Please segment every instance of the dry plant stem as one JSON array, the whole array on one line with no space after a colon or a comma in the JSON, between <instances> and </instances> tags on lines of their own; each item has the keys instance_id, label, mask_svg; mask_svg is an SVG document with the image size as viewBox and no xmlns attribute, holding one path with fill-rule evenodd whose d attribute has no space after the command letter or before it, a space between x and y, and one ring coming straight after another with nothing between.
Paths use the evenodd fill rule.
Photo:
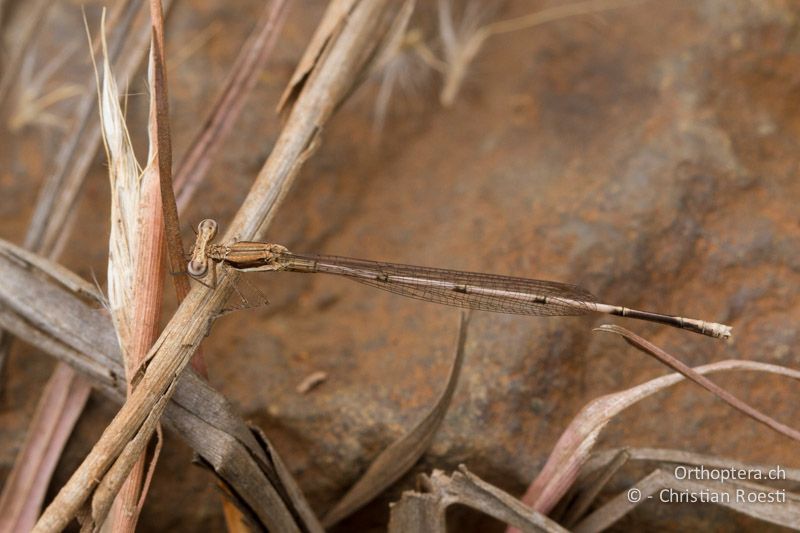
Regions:
<instances>
[{"instance_id":1,"label":"dry plant stem","mask_svg":"<svg viewBox=\"0 0 800 533\"><path fill-rule=\"evenodd\" d=\"M130 392L133 387L131 380L136 370L144 361L148 351L157 337L157 329L162 293L164 239L167 244L167 254L171 272L180 272L183 260L179 221L172 183L171 168L172 160L164 40L164 19L160 0L150 0L150 16L152 24L152 37L148 70L152 93L150 101L149 134L151 146L150 163L141 184L143 199L139 220L143 222L139 237L137 273L137 285L141 287L134 303L135 314L132 326L130 361L126 361L126 374ZM141 490L146 458L135 453L143 451L153 428L146 423L128 446L129 458L138 457L119 495L112 523L114 532L135 531L139 513L139 503L146 494ZM119 487L118 478L109 481L109 475L103 481L107 489L106 501L93 506L93 518L96 524L102 522L110 504L111 497ZM173 280L179 302L189 291L188 279L182 275L174 275ZM127 472L128 462L119 458L112 471ZM201 355L196 357L198 370L206 375L206 368ZM152 424L157 426L157 416ZM95 503L99 499L95 493Z\"/></svg>"},{"instance_id":2,"label":"dry plant stem","mask_svg":"<svg viewBox=\"0 0 800 533\"><path fill-rule=\"evenodd\" d=\"M115 514L112 529L114 531L128 530L134 531L148 483L143 484L141 478L144 467L144 452L152 434L159 427L159 418L154 413L147 417L141 429L125 447L97 488L92 498L91 525L95 531L103 522L116 498ZM169 396L165 395L157 406L162 413ZM140 467L142 471L134 473ZM152 466L149 473L153 472ZM130 502L127 498L133 498Z\"/></svg>"},{"instance_id":3,"label":"dry plant stem","mask_svg":"<svg viewBox=\"0 0 800 533\"><path fill-rule=\"evenodd\" d=\"M155 134L156 146L153 162L158 171L161 193L161 203L167 248L168 263L171 272L182 272L184 264L183 249L180 233L180 225L172 181L172 151L170 131L166 68L164 48L164 19L161 0L149 0L153 33L152 36L150 77L153 90L151 102L151 135ZM184 275L175 275L173 278L179 302L190 292L188 278Z\"/></svg>"},{"instance_id":4,"label":"dry plant stem","mask_svg":"<svg viewBox=\"0 0 800 533\"><path fill-rule=\"evenodd\" d=\"M380 453L360 479L356 482L323 519L323 525L328 528L372 500L403 475L412 467L429 447L448 410L460 373L464 358L466 337L469 320L468 312L462 312L454 358L446 386L428 414L419 421L411 430Z\"/></svg>"},{"instance_id":5,"label":"dry plant stem","mask_svg":"<svg viewBox=\"0 0 800 533\"><path fill-rule=\"evenodd\" d=\"M777 432L800 442L800 431L779 422L762 412L750 406L676 358L639 336L622 327L610 325L603 325L596 330L619 334L630 344L638 349L655 357L661 362L677 371L718 397L733 407Z\"/></svg>"},{"instance_id":6,"label":"dry plant stem","mask_svg":"<svg viewBox=\"0 0 800 533\"><path fill-rule=\"evenodd\" d=\"M42 396L48 400L38 404L34 419L41 421L36 425L45 429L48 434L29 431L20 453L15 462L15 466L5 483L3 493L0 499L0 532L28 531L35 522L41 505L45 495L44 491L35 488L47 485L60 455L60 446L56 451L46 445L51 442L61 442L66 440L91 391L89 382L81 378L66 365L59 365L47 385L47 389L55 389L54 393L46 389ZM27 496L34 498L32 502Z\"/></svg>"},{"instance_id":7,"label":"dry plant stem","mask_svg":"<svg viewBox=\"0 0 800 533\"><path fill-rule=\"evenodd\" d=\"M243 239L260 239L302 164L312 151L320 129L348 93L373 55L385 31L390 3L376 0L357 2L339 24L340 30L327 44L317 64L306 81L271 154L230 227L228 239L236 235ZM91 452L44 512L33 531L60 531L72 520L126 445L139 431L148 416L160 416L159 406L186 365L208 329L212 320L232 292L232 275L223 272L214 291L201 285L194 288L180 306L151 351L136 388L120 411L111 422Z\"/></svg>"},{"instance_id":8,"label":"dry plant stem","mask_svg":"<svg viewBox=\"0 0 800 533\"><path fill-rule=\"evenodd\" d=\"M129 267L135 272L131 319L128 328L130 334L128 348L122 352L127 355L125 363L126 373L130 391L130 380L146 357L148 351L157 337L163 291L164 270L163 266L164 230L160 179L150 164L143 174L140 183L138 214L138 226L134 237L137 241L135 263ZM141 489L145 470L145 457L141 456L135 464L119 495L112 522L113 532L134 531L138 520L139 501L146 495ZM105 504L97 503L97 494L93 503L92 517L95 523L102 523L112 499ZM145 447L148 439L139 439L141 450ZM152 143L153 111L151 108L150 125ZM119 486L114 483L107 483L110 487Z\"/></svg>"},{"instance_id":9,"label":"dry plant stem","mask_svg":"<svg viewBox=\"0 0 800 533\"><path fill-rule=\"evenodd\" d=\"M119 343L108 315L100 307L100 296L94 287L62 267L0 240L0 324L30 343L69 364L92 381L94 386L116 402L122 402L126 393ZM299 520L309 532L322 530L295 482L283 466L277 453L266 440L257 441L248 427L226 400L192 371L182 373L174 397L165 410L166 420L208 464L217 476L227 484L241 506L247 509L254 523L272 531L292 531Z\"/></svg>"},{"instance_id":10,"label":"dry plant stem","mask_svg":"<svg viewBox=\"0 0 800 533\"><path fill-rule=\"evenodd\" d=\"M177 205L180 211L184 209L200 183L207 173L214 155L227 137L245 104L275 46L288 13L290 0L272 0L269 5L265 5L264 10L236 59L226 81L223 91L216 101L209 116L204 122L204 126L195 137L179 166L174 178Z\"/></svg>"}]
</instances>

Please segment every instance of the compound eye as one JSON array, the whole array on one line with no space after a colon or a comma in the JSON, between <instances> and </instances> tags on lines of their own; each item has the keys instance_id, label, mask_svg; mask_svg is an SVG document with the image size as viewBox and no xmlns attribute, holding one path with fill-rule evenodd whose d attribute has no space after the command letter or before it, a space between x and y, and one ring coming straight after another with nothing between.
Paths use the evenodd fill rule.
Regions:
<instances>
[{"instance_id":1,"label":"compound eye","mask_svg":"<svg viewBox=\"0 0 800 533\"><path fill-rule=\"evenodd\" d=\"M197 261L193 260L189 262L187 269L189 274L194 277L201 277L205 275L208 269L207 261Z\"/></svg>"},{"instance_id":2,"label":"compound eye","mask_svg":"<svg viewBox=\"0 0 800 533\"><path fill-rule=\"evenodd\" d=\"M210 219L204 219L198 226L198 234L208 234L212 239L216 234L218 226L214 220Z\"/></svg>"}]
</instances>

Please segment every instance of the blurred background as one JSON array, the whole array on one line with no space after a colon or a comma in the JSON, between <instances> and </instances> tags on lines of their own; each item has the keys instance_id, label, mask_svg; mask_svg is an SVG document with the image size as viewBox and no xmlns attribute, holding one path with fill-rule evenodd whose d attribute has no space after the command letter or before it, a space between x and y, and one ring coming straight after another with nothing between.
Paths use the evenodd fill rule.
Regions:
<instances>
[{"instance_id":1,"label":"blurred background","mask_svg":"<svg viewBox=\"0 0 800 533\"><path fill-rule=\"evenodd\" d=\"M789 0L689 0L673 2L646 1L488 37L466 69L456 95L443 104L441 64L448 54L437 2L420 2L410 24L408 42L347 101L323 133L321 147L306 164L269 231L269 239L293 250L555 280L585 286L603 302L731 324L735 337L728 343L657 325L604 317L542 318L475 313L469 328L463 374L447 416L425 458L378 500L341 524L340 531L386 527L388 504L412 487L415 474L465 464L479 476L519 497L540 470L557 438L582 406L594 398L637 385L668 370L615 337L591 332L602 323L622 324L693 366L726 359L750 359L800 368L800 232L798 164L800 121L800 5ZM458 310L394 296L343 279L287 273L247 275L270 305L222 316L204 344L211 382L271 438L318 513L323 514L365 470L373 457L421 418L444 386L458 332ZM79 1L53 1L0 115L0 237L22 244L39 188L69 130L78 97L92 73ZM677 448L751 462L800 467L794 443L748 419L694 385L682 384L644 401L617 417L601 434L598 449L626 446ZM182 220L187 249L198 221L214 217L224 230L271 149L281 126L275 107L327 4L316 0L293 3L274 52L232 134ZM167 18L167 55L174 154L177 164L207 112L264 1L176 0ZM192 452L169 432L140 523L140 530L223 530L222 510L207 472L191 466ZM0 413L0 480L7 475L54 361L23 343L16 343L6 364ZM104 151L97 151L61 262L104 288L109 224L109 190ZM715 375L714 381L790 426L800 420L796 385L785 379L740 373ZM617 525L664 529L677 520L682 526L755 527L756 521L711 505L665 505L650 502ZM559 4L542 1L483 2L452 0L449 21L459 35ZM94 394L57 470L50 495L67 480L118 408ZM128 126L142 162L146 157L147 88L143 69L126 82ZM1 32L7 50L17 38L26 2L5 1ZM465 530L483 530L496 522L456 512ZM619 491L646 472L626 468L611 485ZM306 394L297 391L298 384L317 371L328 378ZM101 3L85 6L90 29L97 33ZM176 304L166 302L165 321Z\"/></svg>"}]
</instances>

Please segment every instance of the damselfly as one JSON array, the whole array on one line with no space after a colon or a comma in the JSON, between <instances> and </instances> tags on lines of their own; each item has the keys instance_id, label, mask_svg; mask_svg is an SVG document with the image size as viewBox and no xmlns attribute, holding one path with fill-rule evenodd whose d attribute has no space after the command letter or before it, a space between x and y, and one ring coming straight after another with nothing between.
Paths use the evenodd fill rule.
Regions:
<instances>
[{"instance_id":1,"label":"damselfly","mask_svg":"<svg viewBox=\"0 0 800 533\"><path fill-rule=\"evenodd\" d=\"M282 271L335 274L368 285L409 297L447 305L485 311L537 316L568 316L592 313L601 313L655 322L718 338L728 338L731 334L731 327L723 324L632 309L598 302L597 298L581 287L564 283L498 275L389 263L335 256L298 254L289 251L281 245L257 242L236 242L228 244L212 244L218 228L216 221L207 218L199 224L197 237L187 271L193 278L201 279L209 274L215 280L215 262L239 271Z\"/></svg>"}]
</instances>

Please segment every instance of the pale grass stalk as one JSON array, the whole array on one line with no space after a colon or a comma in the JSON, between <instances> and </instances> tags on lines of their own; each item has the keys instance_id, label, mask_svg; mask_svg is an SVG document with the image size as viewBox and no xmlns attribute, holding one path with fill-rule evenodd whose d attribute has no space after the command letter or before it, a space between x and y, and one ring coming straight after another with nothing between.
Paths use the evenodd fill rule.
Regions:
<instances>
[{"instance_id":1,"label":"pale grass stalk","mask_svg":"<svg viewBox=\"0 0 800 533\"><path fill-rule=\"evenodd\" d=\"M108 159L112 201L108 277L110 310L123 354L129 394L132 388L131 380L157 336L164 275L162 251L163 247L163 223L160 187L157 171L150 164L143 172L135 158L122 110L119 105L119 94L110 68L103 26L103 80L100 99L102 131ZM142 456L135 463L118 499L112 524L113 531L133 531L138 520L146 458ZM151 137L149 161L153 161L155 148ZM101 523L105 516L91 516L93 523ZM107 510L107 506L100 505L100 509Z\"/></svg>"}]
</instances>

